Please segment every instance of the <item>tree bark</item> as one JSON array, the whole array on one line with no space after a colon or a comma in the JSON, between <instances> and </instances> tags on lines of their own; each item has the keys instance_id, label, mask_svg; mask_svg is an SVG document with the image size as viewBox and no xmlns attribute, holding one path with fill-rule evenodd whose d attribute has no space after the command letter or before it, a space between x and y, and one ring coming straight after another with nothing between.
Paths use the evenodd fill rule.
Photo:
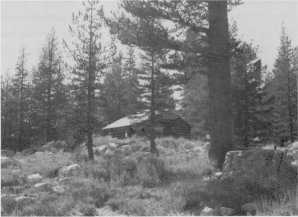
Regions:
<instances>
[{"instance_id":1,"label":"tree bark","mask_svg":"<svg viewBox=\"0 0 298 217\"><path fill-rule=\"evenodd\" d=\"M232 126L233 122L232 117L231 92L231 82L230 65L229 44L228 20L227 13L227 1L209 1L208 3L209 29L208 36L210 52L214 57L208 59L208 82L210 102L209 101L210 111L210 129L211 145L209 155L211 159L215 160L218 168L222 168L226 153L232 149L233 145Z\"/></svg>"},{"instance_id":2,"label":"tree bark","mask_svg":"<svg viewBox=\"0 0 298 217\"><path fill-rule=\"evenodd\" d=\"M90 160L94 160L93 145L93 137L92 139L93 133L93 128L92 119L93 107L94 87L95 78L94 74L93 61L93 50L92 46L93 38L93 19L92 15L93 9L91 4L91 14L89 32L89 47L88 68L88 76L87 105L87 141L86 146L87 144L88 155Z\"/></svg>"}]
</instances>

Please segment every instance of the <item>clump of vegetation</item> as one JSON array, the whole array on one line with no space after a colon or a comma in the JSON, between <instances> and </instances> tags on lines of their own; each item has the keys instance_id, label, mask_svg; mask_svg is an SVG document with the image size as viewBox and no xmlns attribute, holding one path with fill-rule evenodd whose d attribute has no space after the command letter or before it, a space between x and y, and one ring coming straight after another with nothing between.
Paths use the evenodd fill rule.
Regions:
<instances>
[{"instance_id":1,"label":"clump of vegetation","mask_svg":"<svg viewBox=\"0 0 298 217\"><path fill-rule=\"evenodd\" d=\"M261 198L257 201L257 215L272 216L280 216L285 215L289 216L291 215L295 216L298 215L298 207L297 194L297 190L295 189L291 189L293 190L289 190L281 192L275 195L275 199L269 198L265 196Z\"/></svg>"},{"instance_id":2,"label":"clump of vegetation","mask_svg":"<svg viewBox=\"0 0 298 217\"><path fill-rule=\"evenodd\" d=\"M1 189L2 187L11 186L15 186L19 184L21 184L25 181L23 175L18 173L15 173L14 170L10 169L1 169Z\"/></svg>"},{"instance_id":3,"label":"clump of vegetation","mask_svg":"<svg viewBox=\"0 0 298 217\"><path fill-rule=\"evenodd\" d=\"M165 176L166 172L163 160L160 159L160 158L149 156L139 162L138 161L137 170L137 174L141 184L144 187L154 187L160 184L162 179L163 179L167 178Z\"/></svg>"},{"instance_id":4,"label":"clump of vegetation","mask_svg":"<svg viewBox=\"0 0 298 217\"><path fill-rule=\"evenodd\" d=\"M62 151L60 151L54 154L41 152L37 152L26 159L23 160L25 160L21 167L23 172L26 174L31 174L38 173L44 176L45 177L52 177L56 175L61 167L71 164L73 162L72 159L71 153L67 153Z\"/></svg>"},{"instance_id":5,"label":"clump of vegetation","mask_svg":"<svg viewBox=\"0 0 298 217\"><path fill-rule=\"evenodd\" d=\"M94 146L98 146L109 145L111 143L118 143L119 140L115 138L113 138L110 136L97 136L93 138L93 142Z\"/></svg>"},{"instance_id":6,"label":"clump of vegetation","mask_svg":"<svg viewBox=\"0 0 298 217\"><path fill-rule=\"evenodd\" d=\"M94 204L90 204L81 202L76 206L79 208L77 208L80 213L84 216L95 216L96 214L96 206Z\"/></svg>"},{"instance_id":7,"label":"clump of vegetation","mask_svg":"<svg viewBox=\"0 0 298 217\"><path fill-rule=\"evenodd\" d=\"M33 216L31 215L38 216L65 216L70 215L73 208L73 201L69 195L62 196L58 196L53 194L41 193L40 192L34 203L27 204L26 206L21 207L17 207L15 214L23 216Z\"/></svg>"},{"instance_id":8,"label":"clump of vegetation","mask_svg":"<svg viewBox=\"0 0 298 217\"><path fill-rule=\"evenodd\" d=\"M71 195L75 203L78 202L82 202L95 205L96 207L100 207L104 205L104 203L108 200L110 195L110 191L108 187L105 183L95 179L90 178L77 177L72 179L70 185L72 190Z\"/></svg>"},{"instance_id":9,"label":"clump of vegetation","mask_svg":"<svg viewBox=\"0 0 298 217\"><path fill-rule=\"evenodd\" d=\"M1 200L1 205L3 213L0 214L3 216L9 215L15 210L16 206L16 202L14 197L6 196L7 197L2 197Z\"/></svg>"}]
</instances>

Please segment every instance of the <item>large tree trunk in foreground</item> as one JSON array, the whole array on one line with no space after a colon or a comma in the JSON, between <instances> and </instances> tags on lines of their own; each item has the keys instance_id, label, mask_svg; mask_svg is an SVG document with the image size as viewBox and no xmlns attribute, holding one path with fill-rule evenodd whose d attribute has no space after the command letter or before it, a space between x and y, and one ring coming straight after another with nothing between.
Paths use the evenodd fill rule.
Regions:
<instances>
[{"instance_id":1,"label":"large tree trunk in foreground","mask_svg":"<svg viewBox=\"0 0 298 217\"><path fill-rule=\"evenodd\" d=\"M233 148L232 123L233 123L232 116L231 93L231 80L230 67L229 44L228 19L227 16L227 1L211 1L208 3L209 21L209 30L208 37L210 49L210 54L215 57L209 58L208 67L208 80L210 103L210 127L211 147L209 153L210 158L216 161L217 167L222 168L226 153Z\"/></svg>"}]
</instances>

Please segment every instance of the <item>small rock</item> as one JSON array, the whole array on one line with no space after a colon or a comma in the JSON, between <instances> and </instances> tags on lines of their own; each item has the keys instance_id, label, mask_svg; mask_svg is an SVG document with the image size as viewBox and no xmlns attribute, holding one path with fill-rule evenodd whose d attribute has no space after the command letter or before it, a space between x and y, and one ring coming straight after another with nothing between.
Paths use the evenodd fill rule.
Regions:
<instances>
[{"instance_id":1,"label":"small rock","mask_svg":"<svg viewBox=\"0 0 298 217\"><path fill-rule=\"evenodd\" d=\"M244 204L241 208L241 210L247 214L248 215L256 215L256 213L257 207L255 203L252 202Z\"/></svg>"},{"instance_id":2,"label":"small rock","mask_svg":"<svg viewBox=\"0 0 298 217\"><path fill-rule=\"evenodd\" d=\"M105 154L106 157L111 157L115 154L114 151L113 151L109 149L108 149Z\"/></svg>"},{"instance_id":3,"label":"small rock","mask_svg":"<svg viewBox=\"0 0 298 217\"><path fill-rule=\"evenodd\" d=\"M21 169L14 169L16 170L12 170L12 174L17 175L21 175L22 173Z\"/></svg>"},{"instance_id":4,"label":"small rock","mask_svg":"<svg viewBox=\"0 0 298 217\"><path fill-rule=\"evenodd\" d=\"M57 181L60 183L67 183L69 180L69 178L67 177L59 177Z\"/></svg>"},{"instance_id":5,"label":"small rock","mask_svg":"<svg viewBox=\"0 0 298 217\"><path fill-rule=\"evenodd\" d=\"M220 178L223 174L223 172L218 172L214 173L215 178Z\"/></svg>"},{"instance_id":6,"label":"small rock","mask_svg":"<svg viewBox=\"0 0 298 217\"><path fill-rule=\"evenodd\" d=\"M214 209L213 209L209 207L206 207L201 211L200 216L214 216L215 214L215 213Z\"/></svg>"},{"instance_id":7,"label":"small rock","mask_svg":"<svg viewBox=\"0 0 298 217\"><path fill-rule=\"evenodd\" d=\"M103 146L99 146L92 148L94 149L94 153L96 154L100 154L105 152L105 150L109 147L106 145L101 145Z\"/></svg>"},{"instance_id":8,"label":"small rock","mask_svg":"<svg viewBox=\"0 0 298 217\"><path fill-rule=\"evenodd\" d=\"M35 188L41 191L50 191L51 189L51 184L49 183L38 183L34 185Z\"/></svg>"},{"instance_id":9,"label":"small rock","mask_svg":"<svg viewBox=\"0 0 298 217\"><path fill-rule=\"evenodd\" d=\"M61 186L55 186L55 188L54 186L52 190L59 195L64 194L65 193L65 189Z\"/></svg>"},{"instance_id":10,"label":"small rock","mask_svg":"<svg viewBox=\"0 0 298 217\"><path fill-rule=\"evenodd\" d=\"M22 206L31 204L34 200L34 198L25 196L22 196L18 197L15 199L17 203L18 206Z\"/></svg>"},{"instance_id":11,"label":"small rock","mask_svg":"<svg viewBox=\"0 0 298 217\"><path fill-rule=\"evenodd\" d=\"M193 151L198 152L202 152L202 147L197 146L195 147L194 147Z\"/></svg>"},{"instance_id":12,"label":"small rock","mask_svg":"<svg viewBox=\"0 0 298 217\"><path fill-rule=\"evenodd\" d=\"M37 173L38 174L33 174L28 176L27 179L28 182L30 183L34 183L39 182L42 178L42 176L41 175Z\"/></svg>"},{"instance_id":13,"label":"small rock","mask_svg":"<svg viewBox=\"0 0 298 217\"><path fill-rule=\"evenodd\" d=\"M231 208L226 207L222 207L219 209L220 215L225 216L230 216L234 214L235 212L235 210Z\"/></svg>"},{"instance_id":14,"label":"small rock","mask_svg":"<svg viewBox=\"0 0 298 217\"><path fill-rule=\"evenodd\" d=\"M73 164L71 165L62 167L59 171L59 175L64 176L71 176L78 175L80 171L81 167L77 164Z\"/></svg>"},{"instance_id":15,"label":"small rock","mask_svg":"<svg viewBox=\"0 0 298 217\"><path fill-rule=\"evenodd\" d=\"M110 143L109 146L111 148L117 148L118 146L118 145L114 143Z\"/></svg>"}]
</instances>

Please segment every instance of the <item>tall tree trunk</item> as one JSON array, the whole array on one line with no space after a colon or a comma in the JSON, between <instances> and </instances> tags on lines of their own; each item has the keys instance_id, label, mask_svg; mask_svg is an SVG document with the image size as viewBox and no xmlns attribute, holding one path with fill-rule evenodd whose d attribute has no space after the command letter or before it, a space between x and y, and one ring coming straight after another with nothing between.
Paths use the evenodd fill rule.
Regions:
<instances>
[{"instance_id":1,"label":"tall tree trunk","mask_svg":"<svg viewBox=\"0 0 298 217\"><path fill-rule=\"evenodd\" d=\"M155 127L155 88L154 67L154 53L152 53L151 56L151 96L150 113L150 150L152 154L158 154L155 141L156 136Z\"/></svg>"},{"instance_id":2,"label":"tall tree trunk","mask_svg":"<svg viewBox=\"0 0 298 217\"><path fill-rule=\"evenodd\" d=\"M89 52L88 73L88 78L87 107L87 141L86 146L87 144L88 155L90 160L94 160L93 145L93 137L92 139L93 133L93 126L92 121L93 105L94 89L94 85L93 85L95 78L93 64L93 50L92 46L93 40L93 19L92 15L93 9L91 4L91 14L89 30Z\"/></svg>"},{"instance_id":3,"label":"tall tree trunk","mask_svg":"<svg viewBox=\"0 0 298 217\"><path fill-rule=\"evenodd\" d=\"M93 140L92 136L93 134L92 117L92 89L89 85L88 91L87 113L87 143L88 155L90 160L94 160L93 145ZM90 82L89 84L91 84Z\"/></svg>"},{"instance_id":4,"label":"tall tree trunk","mask_svg":"<svg viewBox=\"0 0 298 217\"><path fill-rule=\"evenodd\" d=\"M210 158L216 161L217 167L222 168L226 153L231 150L233 146L232 125L231 87L230 61L229 48L229 35L228 28L227 5L227 1L208 1L209 23L209 28L208 37L210 49L210 53L217 57L208 59L208 82L210 102L210 129L211 145L209 153Z\"/></svg>"}]
</instances>

